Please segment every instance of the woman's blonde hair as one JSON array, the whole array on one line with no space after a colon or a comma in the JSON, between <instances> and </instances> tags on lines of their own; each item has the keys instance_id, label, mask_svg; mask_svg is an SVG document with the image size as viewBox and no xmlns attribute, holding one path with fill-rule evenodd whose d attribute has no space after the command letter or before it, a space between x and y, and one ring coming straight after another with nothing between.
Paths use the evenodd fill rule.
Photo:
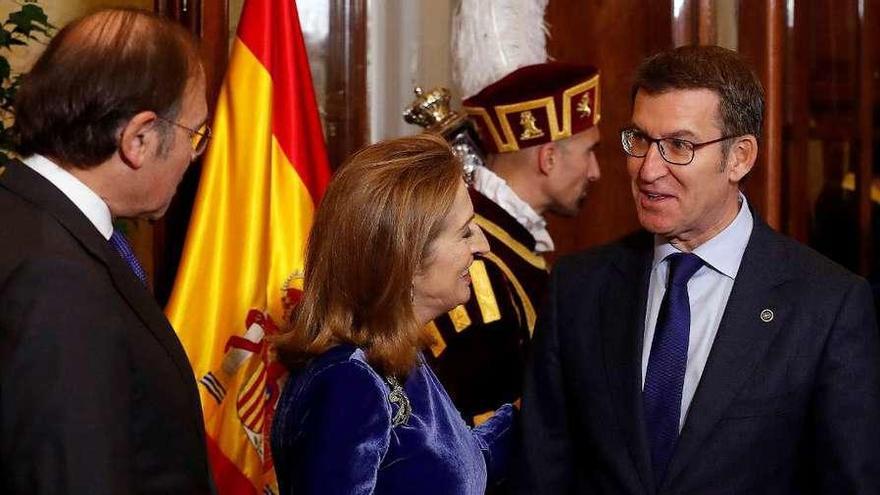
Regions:
<instances>
[{"instance_id":1,"label":"woman's blonde hair","mask_svg":"<svg viewBox=\"0 0 880 495\"><path fill-rule=\"evenodd\" d=\"M403 377L414 367L419 350L430 341L415 319L412 302L412 282L418 266L430 256L431 244L441 230L462 181L461 165L446 142L438 136L424 134L376 143L359 151L342 166L330 184L316 214L306 251L303 297L290 322L291 329L276 342L279 358L290 368L300 368L314 357L339 344L350 344L364 349L369 363L383 374Z\"/></svg>"}]
</instances>

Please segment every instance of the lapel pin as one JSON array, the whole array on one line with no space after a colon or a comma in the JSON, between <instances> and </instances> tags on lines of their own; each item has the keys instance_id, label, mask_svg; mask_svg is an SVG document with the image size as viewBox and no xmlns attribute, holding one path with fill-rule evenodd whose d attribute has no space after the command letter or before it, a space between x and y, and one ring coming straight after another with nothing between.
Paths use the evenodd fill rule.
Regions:
<instances>
[{"instance_id":1,"label":"lapel pin","mask_svg":"<svg viewBox=\"0 0 880 495\"><path fill-rule=\"evenodd\" d=\"M760 314L760 317L763 322L767 323L771 322L774 318L774 314L772 310L768 309L763 309Z\"/></svg>"}]
</instances>

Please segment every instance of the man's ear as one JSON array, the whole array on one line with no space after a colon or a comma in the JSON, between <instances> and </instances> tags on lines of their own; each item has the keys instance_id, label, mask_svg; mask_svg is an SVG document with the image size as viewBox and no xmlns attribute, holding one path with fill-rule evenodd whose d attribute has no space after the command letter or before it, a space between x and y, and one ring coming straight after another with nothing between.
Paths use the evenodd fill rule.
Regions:
<instances>
[{"instance_id":1,"label":"man's ear","mask_svg":"<svg viewBox=\"0 0 880 495\"><path fill-rule=\"evenodd\" d=\"M758 145L756 137L750 134L738 137L732 145L727 158L727 172L730 182L735 183L739 183L751 170L756 162L758 151Z\"/></svg>"},{"instance_id":2,"label":"man's ear","mask_svg":"<svg viewBox=\"0 0 880 495\"><path fill-rule=\"evenodd\" d=\"M137 169L141 167L146 159L154 153L160 138L157 127L157 115L151 111L144 111L135 115L126 123L122 126L120 134L119 153L122 161L132 168Z\"/></svg>"},{"instance_id":3,"label":"man's ear","mask_svg":"<svg viewBox=\"0 0 880 495\"><path fill-rule=\"evenodd\" d=\"M559 147L553 142L548 142L538 147L537 154L538 164L539 170L542 175L550 175L558 164L559 156Z\"/></svg>"}]
</instances>

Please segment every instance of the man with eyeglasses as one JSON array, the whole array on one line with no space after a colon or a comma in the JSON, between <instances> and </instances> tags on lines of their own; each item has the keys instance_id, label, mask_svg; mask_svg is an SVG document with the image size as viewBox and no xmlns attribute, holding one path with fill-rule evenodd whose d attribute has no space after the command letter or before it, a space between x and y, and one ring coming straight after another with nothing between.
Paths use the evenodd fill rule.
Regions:
<instances>
[{"instance_id":1,"label":"man with eyeglasses","mask_svg":"<svg viewBox=\"0 0 880 495\"><path fill-rule=\"evenodd\" d=\"M764 108L763 91L755 75L736 53L719 47L691 46L660 53L641 63L632 89L633 109L630 124L620 133L638 218L645 230L622 241L558 261L551 278L549 300L535 330L533 358L528 366L523 405L524 453L522 493L659 494L709 494L880 493L880 343L868 283L807 248L771 230L751 208L739 185L755 164Z\"/></svg>"},{"instance_id":2,"label":"man with eyeglasses","mask_svg":"<svg viewBox=\"0 0 880 495\"><path fill-rule=\"evenodd\" d=\"M21 84L15 108L22 160L0 164L0 449L0 494L199 493L214 493L208 462L200 403L192 370L180 342L150 292L145 273L123 235L114 229L113 221L120 217L158 219L165 212L188 165L205 150L209 138L204 71L194 39L180 25L145 11L125 9L100 11L73 22L57 33Z\"/></svg>"}]
</instances>

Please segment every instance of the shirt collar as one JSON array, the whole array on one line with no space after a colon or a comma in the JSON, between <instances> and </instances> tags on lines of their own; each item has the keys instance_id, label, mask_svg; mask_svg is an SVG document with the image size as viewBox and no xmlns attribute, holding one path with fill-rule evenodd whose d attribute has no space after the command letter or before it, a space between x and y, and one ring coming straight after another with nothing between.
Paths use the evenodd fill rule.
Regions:
<instances>
[{"instance_id":1,"label":"shirt collar","mask_svg":"<svg viewBox=\"0 0 880 495\"><path fill-rule=\"evenodd\" d=\"M476 167L474 171L472 187L499 206L525 228L535 239L535 251L540 252L554 251L554 243L547 229L547 224L544 218L533 209L528 203L521 199L503 179L486 167Z\"/></svg>"},{"instance_id":2,"label":"shirt collar","mask_svg":"<svg viewBox=\"0 0 880 495\"><path fill-rule=\"evenodd\" d=\"M754 220L749 208L747 200L744 195L739 193L740 207L738 214L730 224L718 234L706 242L694 249L693 253L700 257L708 266L731 279L735 279L753 228ZM653 263L653 269L668 256L681 251L658 236L655 236L655 243Z\"/></svg>"},{"instance_id":3,"label":"shirt collar","mask_svg":"<svg viewBox=\"0 0 880 495\"><path fill-rule=\"evenodd\" d=\"M34 154L22 160L24 164L42 176L51 183L73 202L96 228L104 238L109 240L113 232L112 216L108 206L96 193L69 172L42 155Z\"/></svg>"}]
</instances>

